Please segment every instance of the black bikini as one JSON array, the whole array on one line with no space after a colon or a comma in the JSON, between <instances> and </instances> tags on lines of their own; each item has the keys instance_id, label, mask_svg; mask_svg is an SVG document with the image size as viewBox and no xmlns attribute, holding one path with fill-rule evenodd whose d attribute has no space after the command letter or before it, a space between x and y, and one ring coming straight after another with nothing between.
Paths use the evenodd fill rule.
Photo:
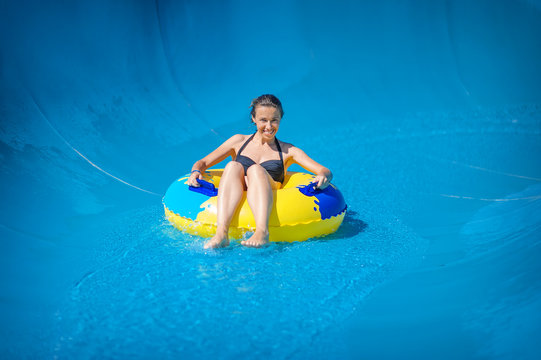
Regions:
<instances>
[{"instance_id":1,"label":"black bikini","mask_svg":"<svg viewBox=\"0 0 541 360\"><path fill-rule=\"evenodd\" d=\"M278 182L283 183L284 179L284 174L285 170L284 168L282 151L278 141L275 136L275 143L279 152L280 160L271 160L265 161L259 164L266 170L273 179ZM245 176L248 168L256 163L251 158L241 155L241 153L249 142L252 140L255 135L255 132L240 148L235 161L240 163L244 166Z\"/></svg>"}]
</instances>

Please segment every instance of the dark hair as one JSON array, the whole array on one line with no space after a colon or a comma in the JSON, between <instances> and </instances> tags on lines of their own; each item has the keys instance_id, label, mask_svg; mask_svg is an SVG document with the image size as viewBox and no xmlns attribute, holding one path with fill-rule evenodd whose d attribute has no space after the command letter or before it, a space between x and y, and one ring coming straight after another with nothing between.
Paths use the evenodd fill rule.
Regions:
<instances>
[{"instance_id":1,"label":"dark hair","mask_svg":"<svg viewBox=\"0 0 541 360\"><path fill-rule=\"evenodd\" d=\"M250 103L251 111L251 116L254 117L255 115L255 111L257 106L270 106L276 108L280 113L280 117L282 118L284 114L284 113L281 102L280 101L277 97L271 94L264 94L252 100L251 105Z\"/></svg>"}]
</instances>

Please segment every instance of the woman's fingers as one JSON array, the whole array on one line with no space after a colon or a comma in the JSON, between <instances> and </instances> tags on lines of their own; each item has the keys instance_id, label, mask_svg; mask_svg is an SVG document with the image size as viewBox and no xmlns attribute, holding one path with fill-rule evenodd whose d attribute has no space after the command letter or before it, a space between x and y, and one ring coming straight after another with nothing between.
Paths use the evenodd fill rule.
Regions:
<instances>
[{"instance_id":1,"label":"woman's fingers","mask_svg":"<svg viewBox=\"0 0 541 360\"><path fill-rule=\"evenodd\" d=\"M315 180L317 183L316 188L320 189L324 189L329 185L329 181L327 177L322 175L317 175L319 176L316 176Z\"/></svg>"},{"instance_id":2,"label":"woman's fingers","mask_svg":"<svg viewBox=\"0 0 541 360\"><path fill-rule=\"evenodd\" d=\"M322 187L326 182L326 177L319 175L315 177L316 183L317 181L316 188L322 188Z\"/></svg>"},{"instance_id":3,"label":"woman's fingers","mask_svg":"<svg viewBox=\"0 0 541 360\"><path fill-rule=\"evenodd\" d=\"M196 175L191 175L188 180L188 185L195 187L199 187L200 185L197 181L196 179L201 178L202 178L200 174Z\"/></svg>"},{"instance_id":4,"label":"woman's fingers","mask_svg":"<svg viewBox=\"0 0 541 360\"><path fill-rule=\"evenodd\" d=\"M315 188L315 189L319 188L321 181L320 176L316 176L314 179L316 183Z\"/></svg>"},{"instance_id":5,"label":"woman's fingers","mask_svg":"<svg viewBox=\"0 0 541 360\"><path fill-rule=\"evenodd\" d=\"M197 180L198 179L199 179L203 180L204 178L201 173L195 172L188 177L187 184L190 186L196 187L200 187L200 185Z\"/></svg>"}]
</instances>

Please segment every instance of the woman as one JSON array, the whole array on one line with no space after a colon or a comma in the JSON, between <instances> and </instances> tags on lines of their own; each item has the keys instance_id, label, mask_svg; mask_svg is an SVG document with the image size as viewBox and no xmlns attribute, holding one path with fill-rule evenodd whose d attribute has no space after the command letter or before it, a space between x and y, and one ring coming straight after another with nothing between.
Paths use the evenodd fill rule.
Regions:
<instances>
[{"instance_id":1,"label":"woman","mask_svg":"<svg viewBox=\"0 0 541 360\"><path fill-rule=\"evenodd\" d=\"M256 223L256 230L252 236L240 244L251 247L261 247L269 242L269 235L268 224L273 202L273 189L279 189L282 185L287 168L291 164L296 163L316 175L315 180L318 188L325 189L333 178L330 170L314 161L301 150L291 144L279 141L276 136L283 114L282 104L276 96L267 94L254 99L251 104L251 119L257 129L253 135L234 135L205 157L194 164L187 184L193 186L200 186L196 179L202 179L202 172L230 156L234 159L226 165L219 184L217 204L217 230L215 235L205 244L204 249L229 246L228 230L231 220L240 203L244 191L247 191L247 199Z\"/></svg>"}]
</instances>

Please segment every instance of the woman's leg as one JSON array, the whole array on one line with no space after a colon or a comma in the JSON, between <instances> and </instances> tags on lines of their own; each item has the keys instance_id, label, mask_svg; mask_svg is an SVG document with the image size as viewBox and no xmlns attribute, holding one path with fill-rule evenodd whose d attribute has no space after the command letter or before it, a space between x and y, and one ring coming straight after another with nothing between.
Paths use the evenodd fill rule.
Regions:
<instances>
[{"instance_id":1,"label":"woman's leg","mask_svg":"<svg viewBox=\"0 0 541 360\"><path fill-rule=\"evenodd\" d=\"M271 183L272 179L265 169L256 163L248 168L247 173L247 199L255 219L256 226L256 230L250 238L240 243L243 245L254 247L259 247L269 243L269 236L268 225L273 203L273 195Z\"/></svg>"},{"instance_id":2,"label":"woman's leg","mask_svg":"<svg viewBox=\"0 0 541 360\"><path fill-rule=\"evenodd\" d=\"M228 230L233 216L242 198L244 189L244 167L239 162L231 161L226 166L222 175L218 189L217 210L217 230L215 236L208 241L204 246L205 249L210 248L224 247L229 245Z\"/></svg>"}]
</instances>

